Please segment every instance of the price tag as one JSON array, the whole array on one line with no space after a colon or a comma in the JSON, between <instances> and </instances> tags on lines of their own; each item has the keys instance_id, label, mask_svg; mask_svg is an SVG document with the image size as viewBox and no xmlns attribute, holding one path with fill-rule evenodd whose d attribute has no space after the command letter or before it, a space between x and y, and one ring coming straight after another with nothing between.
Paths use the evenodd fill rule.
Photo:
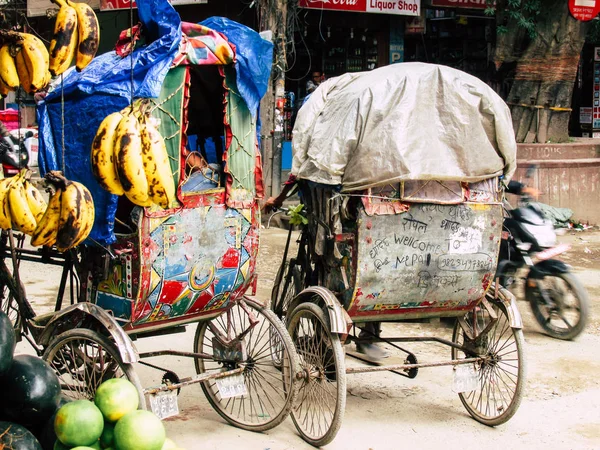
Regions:
<instances>
[{"instance_id":1,"label":"price tag","mask_svg":"<svg viewBox=\"0 0 600 450\"><path fill-rule=\"evenodd\" d=\"M479 385L479 370L477 370L473 364L462 364L454 367L454 374L452 391L456 393L461 393L473 391L477 389Z\"/></svg>"},{"instance_id":2,"label":"price tag","mask_svg":"<svg viewBox=\"0 0 600 450\"><path fill-rule=\"evenodd\" d=\"M152 412L162 420L169 417L175 416L179 414L177 394L174 390L173 392L160 392L156 394L150 394L149 396L150 404Z\"/></svg>"},{"instance_id":3,"label":"price tag","mask_svg":"<svg viewBox=\"0 0 600 450\"><path fill-rule=\"evenodd\" d=\"M245 384L243 374L235 375L223 378L216 379L217 386L222 399L245 395L247 394L247 389Z\"/></svg>"}]
</instances>

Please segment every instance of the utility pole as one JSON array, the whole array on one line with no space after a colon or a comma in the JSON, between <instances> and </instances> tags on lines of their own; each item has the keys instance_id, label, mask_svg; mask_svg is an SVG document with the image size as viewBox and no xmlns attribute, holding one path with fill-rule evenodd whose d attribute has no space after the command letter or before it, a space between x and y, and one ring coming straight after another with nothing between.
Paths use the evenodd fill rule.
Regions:
<instances>
[{"instance_id":1,"label":"utility pole","mask_svg":"<svg viewBox=\"0 0 600 450\"><path fill-rule=\"evenodd\" d=\"M283 140L283 108L285 93L286 43L287 0L259 0L260 26L260 31L271 30L274 47L273 64L268 89L261 103L261 142L263 162L263 172L265 187L266 196L276 195L279 191L281 186L281 156Z\"/></svg>"}]
</instances>

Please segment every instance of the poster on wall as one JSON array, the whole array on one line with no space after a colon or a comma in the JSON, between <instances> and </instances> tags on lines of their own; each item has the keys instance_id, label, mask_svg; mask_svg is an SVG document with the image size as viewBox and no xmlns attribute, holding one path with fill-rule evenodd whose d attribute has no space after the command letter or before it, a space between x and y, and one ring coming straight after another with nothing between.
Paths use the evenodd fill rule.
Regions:
<instances>
[{"instance_id":1,"label":"poster on wall","mask_svg":"<svg viewBox=\"0 0 600 450\"><path fill-rule=\"evenodd\" d=\"M131 0L100 0L100 10L105 10L128 9L131 7ZM180 5L203 4L207 4L209 0L169 0L172 5ZM133 1L133 8L137 8L135 1Z\"/></svg>"},{"instance_id":2,"label":"poster on wall","mask_svg":"<svg viewBox=\"0 0 600 450\"><path fill-rule=\"evenodd\" d=\"M400 18L391 18L390 26L389 45L389 63L392 64L397 63L404 62L404 21Z\"/></svg>"},{"instance_id":3,"label":"poster on wall","mask_svg":"<svg viewBox=\"0 0 600 450\"><path fill-rule=\"evenodd\" d=\"M392 1L378 0L298 0L298 6L302 8L312 9L345 11L387 14L414 16L419 16L421 13L421 0L396 0Z\"/></svg>"}]
</instances>

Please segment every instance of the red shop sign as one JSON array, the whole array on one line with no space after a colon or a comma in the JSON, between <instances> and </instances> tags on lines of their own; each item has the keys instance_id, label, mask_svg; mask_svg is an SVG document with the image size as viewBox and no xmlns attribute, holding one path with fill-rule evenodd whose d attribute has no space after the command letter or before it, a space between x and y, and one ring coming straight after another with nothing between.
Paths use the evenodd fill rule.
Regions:
<instances>
[{"instance_id":1,"label":"red shop sign","mask_svg":"<svg viewBox=\"0 0 600 450\"><path fill-rule=\"evenodd\" d=\"M483 9L493 5L488 5L486 0L432 0L432 6L439 7L451 7L462 8L479 9Z\"/></svg>"},{"instance_id":2,"label":"red shop sign","mask_svg":"<svg viewBox=\"0 0 600 450\"><path fill-rule=\"evenodd\" d=\"M419 16L421 11L421 0L298 0L299 7L311 9L346 11L403 15L414 16Z\"/></svg>"},{"instance_id":3,"label":"red shop sign","mask_svg":"<svg viewBox=\"0 0 600 450\"><path fill-rule=\"evenodd\" d=\"M569 0L569 10L574 18L581 21L589 21L596 17L600 11L600 1L596 0Z\"/></svg>"}]
</instances>

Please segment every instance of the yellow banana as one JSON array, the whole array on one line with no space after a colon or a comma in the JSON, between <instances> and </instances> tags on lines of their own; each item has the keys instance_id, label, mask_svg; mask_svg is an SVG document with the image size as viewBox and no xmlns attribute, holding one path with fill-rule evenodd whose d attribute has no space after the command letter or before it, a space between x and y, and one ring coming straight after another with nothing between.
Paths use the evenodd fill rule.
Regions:
<instances>
[{"instance_id":1,"label":"yellow banana","mask_svg":"<svg viewBox=\"0 0 600 450\"><path fill-rule=\"evenodd\" d=\"M8 200L11 219L13 227L22 232L29 235L33 234L37 225L36 220L28 204L23 183L23 173L15 176L15 180L11 184L8 193Z\"/></svg>"},{"instance_id":2,"label":"yellow banana","mask_svg":"<svg viewBox=\"0 0 600 450\"><path fill-rule=\"evenodd\" d=\"M53 38L50 45L50 57L49 68L50 72L53 76L57 76L61 74L70 66L76 51L77 43L77 13L74 8L66 4L64 0L53 0L53 2L60 6L56 19Z\"/></svg>"},{"instance_id":3,"label":"yellow banana","mask_svg":"<svg viewBox=\"0 0 600 450\"><path fill-rule=\"evenodd\" d=\"M120 122L117 128L115 144L115 150L118 176L128 199L135 204L141 206L151 206L152 202L148 194L148 182L144 171L142 153L142 148L139 123L134 114L127 114Z\"/></svg>"},{"instance_id":4,"label":"yellow banana","mask_svg":"<svg viewBox=\"0 0 600 450\"><path fill-rule=\"evenodd\" d=\"M0 47L0 78L4 84L8 89L12 90L16 90L19 85L19 78L16 66L15 60L12 54L12 49L11 45L7 44Z\"/></svg>"},{"instance_id":5,"label":"yellow banana","mask_svg":"<svg viewBox=\"0 0 600 450\"><path fill-rule=\"evenodd\" d=\"M58 188L50 198L48 205L32 236L31 243L32 246L39 246L43 245L47 246L51 246L55 243L58 230L58 226L61 209L61 200L62 190Z\"/></svg>"},{"instance_id":6,"label":"yellow banana","mask_svg":"<svg viewBox=\"0 0 600 450\"><path fill-rule=\"evenodd\" d=\"M20 82L24 89L27 93L31 93L35 90L32 87L32 80L30 74L27 69L27 64L26 64L24 55L22 51L18 51L15 57L15 63Z\"/></svg>"},{"instance_id":7,"label":"yellow banana","mask_svg":"<svg viewBox=\"0 0 600 450\"><path fill-rule=\"evenodd\" d=\"M89 191L81 184L77 182L69 181L61 195L61 204L56 241L56 246L59 251L65 251L73 247L82 241L88 236L92 226L94 217L93 212L94 207L92 197Z\"/></svg>"},{"instance_id":8,"label":"yellow banana","mask_svg":"<svg viewBox=\"0 0 600 450\"><path fill-rule=\"evenodd\" d=\"M102 122L99 127L93 142L91 155L92 171L97 181L104 189L113 194L118 195L123 195L124 191L118 176L116 166L115 141L117 127L124 116L119 112L115 112L106 117Z\"/></svg>"},{"instance_id":9,"label":"yellow banana","mask_svg":"<svg viewBox=\"0 0 600 450\"><path fill-rule=\"evenodd\" d=\"M87 238L92 229L95 218L95 208L91 194L87 188L79 183L74 183L80 191L83 199L82 208L81 207L82 218L79 236L74 241L70 247L74 247L78 245Z\"/></svg>"},{"instance_id":10,"label":"yellow banana","mask_svg":"<svg viewBox=\"0 0 600 450\"><path fill-rule=\"evenodd\" d=\"M78 237L81 231L82 221L82 207L83 199L79 190L73 182L67 182L66 186L61 195L61 208L59 216L58 228L56 240L56 245L59 251L64 251L70 248Z\"/></svg>"},{"instance_id":11,"label":"yellow banana","mask_svg":"<svg viewBox=\"0 0 600 450\"><path fill-rule=\"evenodd\" d=\"M12 224L9 206L8 197L8 193L11 183L14 181L13 178L5 178L0 181L0 228L7 230L12 228Z\"/></svg>"},{"instance_id":12,"label":"yellow banana","mask_svg":"<svg viewBox=\"0 0 600 450\"><path fill-rule=\"evenodd\" d=\"M44 214L47 207L47 204L42 195L36 187L29 180L25 180L23 183L25 194L29 208L33 214L37 223L41 220Z\"/></svg>"},{"instance_id":13,"label":"yellow banana","mask_svg":"<svg viewBox=\"0 0 600 450\"><path fill-rule=\"evenodd\" d=\"M49 65L49 53L41 40L32 34L26 33L18 33L23 39L21 45L21 49L19 53L23 56L19 59L15 59L17 66L17 70L23 86L28 93L37 91L45 87L48 83L47 76ZM21 75L25 71L29 76L25 79L31 84L24 85ZM22 61L24 67L20 67Z\"/></svg>"},{"instance_id":14,"label":"yellow banana","mask_svg":"<svg viewBox=\"0 0 600 450\"><path fill-rule=\"evenodd\" d=\"M78 40L76 60L76 69L79 71L83 70L92 60L97 53L100 37L100 29L97 17L92 8L86 3L75 3L67 0L68 5L72 7L76 10L78 22Z\"/></svg>"},{"instance_id":15,"label":"yellow banana","mask_svg":"<svg viewBox=\"0 0 600 450\"><path fill-rule=\"evenodd\" d=\"M0 99L7 96L7 95L11 90L2 80L0 77Z\"/></svg>"},{"instance_id":16,"label":"yellow banana","mask_svg":"<svg viewBox=\"0 0 600 450\"><path fill-rule=\"evenodd\" d=\"M149 195L153 202L164 208L169 208L175 197L175 184L164 139L160 133L149 120L145 120L140 126L141 130L140 134L142 143L142 156L144 169L148 183L148 189Z\"/></svg>"}]
</instances>

